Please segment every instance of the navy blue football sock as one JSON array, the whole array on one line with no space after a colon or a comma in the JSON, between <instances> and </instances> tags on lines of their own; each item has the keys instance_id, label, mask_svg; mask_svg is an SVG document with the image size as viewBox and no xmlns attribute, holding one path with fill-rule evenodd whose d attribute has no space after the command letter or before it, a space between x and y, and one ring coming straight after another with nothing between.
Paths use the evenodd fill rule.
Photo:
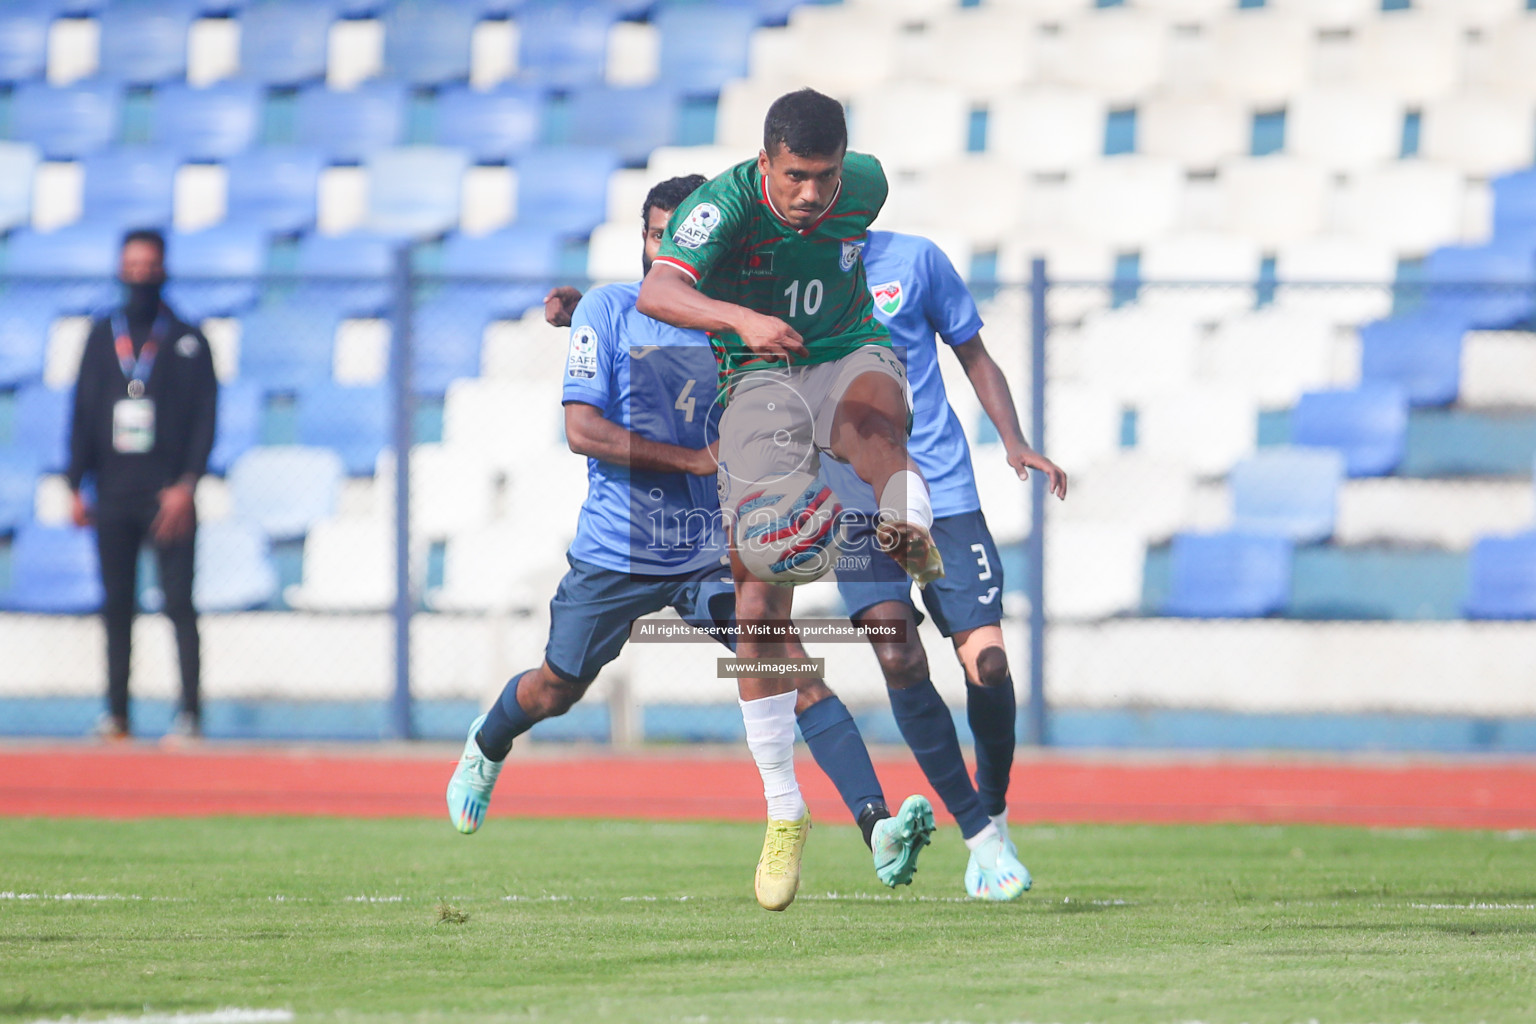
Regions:
<instances>
[{"instance_id":1,"label":"navy blue football sock","mask_svg":"<svg viewBox=\"0 0 1536 1024\"><path fill-rule=\"evenodd\" d=\"M999 685L982 687L966 682L968 723L974 739L976 767L975 780L981 804L986 813L994 816L1002 813L1007 807L1007 790L1014 757L1016 737L1015 723L1017 711L1015 693L1011 677L1006 677Z\"/></svg>"},{"instance_id":2,"label":"navy blue football sock","mask_svg":"<svg viewBox=\"0 0 1536 1024\"><path fill-rule=\"evenodd\" d=\"M857 726L843 702L835 694L816 703L797 716L797 724L817 764L834 784L855 820L871 805L885 806L883 791Z\"/></svg>"},{"instance_id":3,"label":"navy blue football sock","mask_svg":"<svg viewBox=\"0 0 1536 1024\"><path fill-rule=\"evenodd\" d=\"M959 825L964 837L969 838L982 831L990 823L968 776L950 711L929 680L905 689L887 689L899 729L932 787Z\"/></svg>"},{"instance_id":4,"label":"navy blue football sock","mask_svg":"<svg viewBox=\"0 0 1536 1024\"><path fill-rule=\"evenodd\" d=\"M518 683L526 672L513 677L504 688L499 698L487 711L485 720L476 736L476 741L484 755L492 761L504 760L511 748L514 739L530 729L536 721L521 706L517 698Z\"/></svg>"}]
</instances>

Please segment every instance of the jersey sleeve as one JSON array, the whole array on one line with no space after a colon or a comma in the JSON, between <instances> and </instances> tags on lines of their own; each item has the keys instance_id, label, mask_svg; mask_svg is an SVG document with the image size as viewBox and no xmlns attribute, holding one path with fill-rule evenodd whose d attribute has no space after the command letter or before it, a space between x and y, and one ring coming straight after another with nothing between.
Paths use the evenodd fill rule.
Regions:
<instances>
[{"instance_id":1,"label":"jersey sleeve","mask_svg":"<svg viewBox=\"0 0 1536 1024\"><path fill-rule=\"evenodd\" d=\"M946 344L953 346L968 342L980 332L983 323L973 297L948 257L940 248L930 242L925 247L922 263L925 270L924 292L925 314L934 330Z\"/></svg>"},{"instance_id":2,"label":"jersey sleeve","mask_svg":"<svg viewBox=\"0 0 1536 1024\"><path fill-rule=\"evenodd\" d=\"M733 169L700 187L674 211L669 221L667 233L655 262L673 267L683 272L696 284L704 278L734 246L746 224L753 200Z\"/></svg>"},{"instance_id":3,"label":"jersey sleeve","mask_svg":"<svg viewBox=\"0 0 1536 1024\"><path fill-rule=\"evenodd\" d=\"M616 354L620 342L618 324L614 309L599 290L582 298L572 315L562 393L562 402L582 402L606 411L614 390L613 374Z\"/></svg>"}]
</instances>

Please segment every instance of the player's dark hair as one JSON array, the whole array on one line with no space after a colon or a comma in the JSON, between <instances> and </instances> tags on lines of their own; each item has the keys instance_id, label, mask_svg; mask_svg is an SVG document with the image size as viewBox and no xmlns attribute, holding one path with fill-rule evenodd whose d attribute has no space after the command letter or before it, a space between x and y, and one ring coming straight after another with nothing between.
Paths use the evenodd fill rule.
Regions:
<instances>
[{"instance_id":1,"label":"player's dark hair","mask_svg":"<svg viewBox=\"0 0 1536 1024\"><path fill-rule=\"evenodd\" d=\"M669 211L676 210L696 189L706 183L707 179L703 175L693 174L664 180L652 187L646 196L642 210L642 224L649 224L649 214L654 207Z\"/></svg>"},{"instance_id":2,"label":"player's dark hair","mask_svg":"<svg viewBox=\"0 0 1536 1024\"><path fill-rule=\"evenodd\" d=\"M780 146L797 156L808 157L834 156L843 152L847 145L847 130L843 107L837 100L809 88L782 95L770 106L764 123L764 150L772 157Z\"/></svg>"},{"instance_id":3,"label":"player's dark hair","mask_svg":"<svg viewBox=\"0 0 1536 1024\"><path fill-rule=\"evenodd\" d=\"M164 260L166 252L166 241L164 235L160 230L152 228L138 228L127 231L123 236L120 248L126 248L130 243L143 242L155 246L162 261Z\"/></svg>"}]
</instances>

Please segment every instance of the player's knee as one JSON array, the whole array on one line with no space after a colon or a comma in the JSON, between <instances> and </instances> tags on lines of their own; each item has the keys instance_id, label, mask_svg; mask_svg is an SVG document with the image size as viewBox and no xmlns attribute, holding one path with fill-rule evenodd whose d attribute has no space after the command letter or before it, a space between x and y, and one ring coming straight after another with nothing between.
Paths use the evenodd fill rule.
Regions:
<instances>
[{"instance_id":1,"label":"player's knee","mask_svg":"<svg viewBox=\"0 0 1536 1024\"><path fill-rule=\"evenodd\" d=\"M797 716L806 712L809 708L834 695L831 689L820 679L809 677L802 677L796 680L796 699L795 712Z\"/></svg>"},{"instance_id":2,"label":"player's knee","mask_svg":"<svg viewBox=\"0 0 1536 1024\"><path fill-rule=\"evenodd\" d=\"M1006 653L1002 647L993 646L986 648L979 653L976 660L974 684L983 687L992 687L1010 685L1011 679Z\"/></svg>"},{"instance_id":3,"label":"player's knee","mask_svg":"<svg viewBox=\"0 0 1536 1024\"><path fill-rule=\"evenodd\" d=\"M591 683L566 679L552 674L541 674L530 680L531 685L519 684L519 698L529 710L538 714L540 718L557 717L567 713L582 697Z\"/></svg>"},{"instance_id":4,"label":"player's knee","mask_svg":"<svg viewBox=\"0 0 1536 1024\"><path fill-rule=\"evenodd\" d=\"M888 687L895 689L904 689L918 685L929 678L929 670L924 650L918 644L882 644L876 648L876 654Z\"/></svg>"}]
</instances>

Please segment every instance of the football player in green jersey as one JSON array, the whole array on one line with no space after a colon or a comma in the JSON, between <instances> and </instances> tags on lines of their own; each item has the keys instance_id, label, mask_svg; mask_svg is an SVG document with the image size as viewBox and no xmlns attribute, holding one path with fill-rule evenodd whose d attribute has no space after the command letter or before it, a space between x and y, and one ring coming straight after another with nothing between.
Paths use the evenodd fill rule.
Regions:
<instances>
[{"instance_id":1,"label":"football player in green jersey","mask_svg":"<svg viewBox=\"0 0 1536 1024\"><path fill-rule=\"evenodd\" d=\"M927 486L904 445L911 412L910 389L885 327L876 319L862 264L862 243L888 192L885 174L873 156L847 153L847 130L839 102L805 88L774 101L765 120L763 151L700 187L673 212L668 236L642 286L635 308L660 322L709 332L720 369L725 412L720 423L720 502L727 526L772 484L798 472L818 477L821 453L848 463L879 499L878 543L921 585L943 576L942 561L930 533L933 517ZM770 826L757 888L782 877L789 902L809 819L793 771L794 678L782 675L739 679L748 742L765 782ZM759 579L743 564L732 529L731 558L740 627L737 654L742 659L805 657L776 630L791 619L793 588ZM932 828L930 817L906 837L912 864Z\"/></svg>"}]
</instances>

